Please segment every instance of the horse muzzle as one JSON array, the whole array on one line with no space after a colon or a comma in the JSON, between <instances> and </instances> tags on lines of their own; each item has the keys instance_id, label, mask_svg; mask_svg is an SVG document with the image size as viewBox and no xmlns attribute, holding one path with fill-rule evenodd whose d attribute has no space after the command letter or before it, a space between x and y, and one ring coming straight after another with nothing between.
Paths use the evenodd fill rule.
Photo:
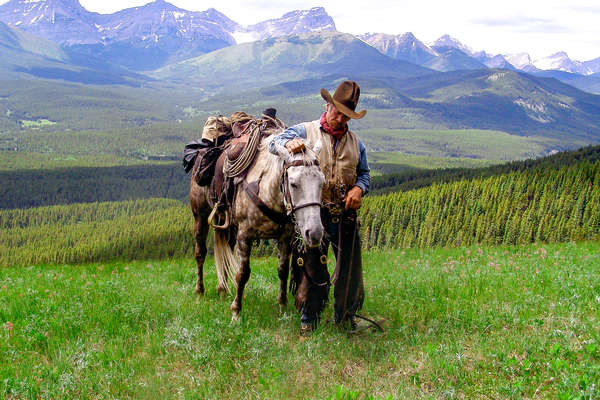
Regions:
<instances>
[{"instance_id":1,"label":"horse muzzle","mask_svg":"<svg viewBox=\"0 0 600 400\"><path fill-rule=\"evenodd\" d=\"M307 245L308 246L312 248L315 248L320 246L323 235L323 229L322 225L311 229L306 229L304 233L304 238Z\"/></svg>"}]
</instances>

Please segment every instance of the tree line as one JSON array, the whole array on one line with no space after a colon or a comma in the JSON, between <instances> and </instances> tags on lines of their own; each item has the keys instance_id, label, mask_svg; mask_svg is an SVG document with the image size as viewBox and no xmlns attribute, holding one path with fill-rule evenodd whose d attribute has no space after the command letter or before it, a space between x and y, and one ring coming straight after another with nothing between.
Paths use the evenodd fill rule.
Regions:
<instances>
[{"instance_id":1,"label":"tree line","mask_svg":"<svg viewBox=\"0 0 600 400\"><path fill-rule=\"evenodd\" d=\"M415 190L365 197L360 213L363 245L366 249L441 246L462 246L476 244L516 244L596 239L600 237L600 162L583 161L560 167L534 168L491 177L437 184ZM146 199L142 200L65 205L13 210L0 210L0 266L83 262L180 257L189 257L192 266L194 241L192 231L193 219L189 207L181 201L169 199ZM274 244L261 241L254 250L257 255L274 254Z\"/></svg>"},{"instance_id":2,"label":"tree line","mask_svg":"<svg viewBox=\"0 0 600 400\"><path fill-rule=\"evenodd\" d=\"M471 245L476 243L495 244L518 244L536 242L559 242L573 240L594 239L598 237L600 218L600 162L582 162L557 168L537 168L484 178L434 185L415 190L365 198L361 210L363 245L367 248L451 246Z\"/></svg>"}]
</instances>

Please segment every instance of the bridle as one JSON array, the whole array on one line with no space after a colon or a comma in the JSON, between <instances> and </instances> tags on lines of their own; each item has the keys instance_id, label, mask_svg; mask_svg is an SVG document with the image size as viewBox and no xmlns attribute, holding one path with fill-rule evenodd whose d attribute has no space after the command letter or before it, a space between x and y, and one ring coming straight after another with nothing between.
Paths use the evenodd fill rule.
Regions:
<instances>
[{"instance_id":1,"label":"bridle","mask_svg":"<svg viewBox=\"0 0 600 400\"><path fill-rule=\"evenodd\" d=\"M297 229L294 213L301 209L313 206L321 207L321 202L309 202L294 206L289 187L288 170L290 167L301 166L306 166L309 164L302 160L295 160L290 162L284 162L283 171L280 183L285 212L278 212L269 207L258 195L262 174L257 181L246 183L244 180L243 187L248 197L259 209L262 213L274 222L280 225L284 225L290 222L294 223L295 229ZM310 164L318 166L318 160L315 160Z\"/></svg>"},{"instance_id":2,"label":"bridle","mask_svg":"<svg viewBox=\"0 0 600 400\"><path fill-rule=\"evenodd\" d=\"M288 169L291 167L301 166L305 166L308 164L302 160L295 160L290 162L284 162L283 170L283 174L281 182L281 189L283 200L284 206L288 217L294 220L294 213L299 210L305 208L315 206L321 207L321 202L309 202L298 205L294 205L291 195L291 191L289 186ZM319 166L318 160L315 159L311 165Z\"/></svg>"}]
</instances>

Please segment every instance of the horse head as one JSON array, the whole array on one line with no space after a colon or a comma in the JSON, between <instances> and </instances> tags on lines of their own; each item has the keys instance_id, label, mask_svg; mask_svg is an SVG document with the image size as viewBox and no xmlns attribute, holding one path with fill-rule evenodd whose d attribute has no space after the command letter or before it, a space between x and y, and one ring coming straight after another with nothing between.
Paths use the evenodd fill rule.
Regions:
<instances>
[{"instance_id":1,"label":"horse head","mask_svg":"<svg viewBox=\"0 0 600 400\"><path fill-rule=\"evenodd\" d=\"M316 247L320 245L324 230L321 221L320 211L321 203L321 191L325 180L318 163L318 154L322 145L319 141L312 150L307 147L303 152L292 154L282 146L276 145L278 154L283 160L284 171L282 185L282 193L287 213L293 217L296 229L301 235L305 243L310 247Z\"/></svg>"}]
</instances>

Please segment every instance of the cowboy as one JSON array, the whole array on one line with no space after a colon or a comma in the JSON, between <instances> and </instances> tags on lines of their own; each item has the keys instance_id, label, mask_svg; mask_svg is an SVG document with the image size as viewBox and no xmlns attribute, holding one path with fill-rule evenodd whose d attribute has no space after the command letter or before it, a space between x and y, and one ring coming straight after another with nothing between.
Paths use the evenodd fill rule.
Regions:
<instances>
[{"instance_id":1,"label":"cowboy","mask_svg":"<svg viewBox=\"0 0 600 400\"><path fill-rule=\"evenodd\" d=\"M325 89L321 89L320 94L326 102L325 111L318 120L302 123L289 128L275 138L270 145L270 151L275 153L275 143L286 147L291 154L304 151L305 141L310 148L321 140L322 148L319 154L319 162L325 177L325 183L322 190L322 206L321 217L325 232L320 251L321 257L326 257L330 243L336 258L336 266L333 277L334 291L334 320L338 325L349 321L351 328L355 328L354 315L361 308L364 298L360 241L358 227L357 210L360 206L362 197L367 193L370 183L370 170L368 165L365 147L357 135L348 129L349 119L360 119L365 116L366 110L355 112L360 94L360 87L354 81L343 81L332 95ZM306 333L314 329L319 320L321 308L310 305L316 303L310 298L320 291L312 285L306 282L300 285L296 294L296 301L301 313L301 332Z\"/></svg>"}]
</instances>

